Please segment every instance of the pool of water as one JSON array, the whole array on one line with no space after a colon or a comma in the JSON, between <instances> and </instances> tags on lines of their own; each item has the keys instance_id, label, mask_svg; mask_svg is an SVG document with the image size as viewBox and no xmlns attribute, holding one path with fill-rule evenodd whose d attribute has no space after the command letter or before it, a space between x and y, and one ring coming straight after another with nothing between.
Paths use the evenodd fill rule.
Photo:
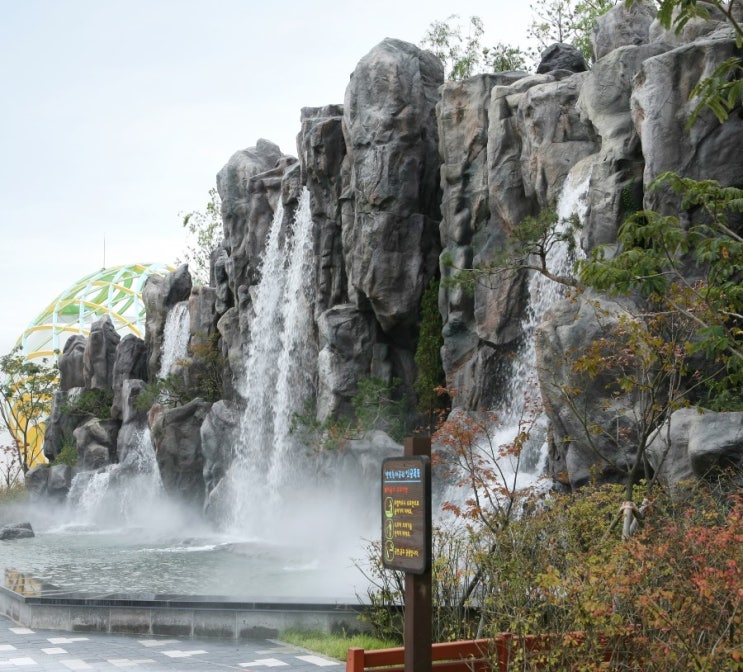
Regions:
<instances>
[{"instance_id":1,"label":"pool of water","mask_svg":"<svg viewBox=\"0 0 743 672\"><path fill-rule=\"evenodd\" d=\"M205 595L262 599L289 597L310 601L356 603L366 591L366 580L355 564L358 559L339 549L301 547L210 534L194 536L153 534L144 528L99 529L75 524L37 531L33 538L0 542L0 566L6 587L12 588L22 575L27 582L29 575L41 583L54 585L66 591L121 593Z\"/></svg>"}]
</instances>

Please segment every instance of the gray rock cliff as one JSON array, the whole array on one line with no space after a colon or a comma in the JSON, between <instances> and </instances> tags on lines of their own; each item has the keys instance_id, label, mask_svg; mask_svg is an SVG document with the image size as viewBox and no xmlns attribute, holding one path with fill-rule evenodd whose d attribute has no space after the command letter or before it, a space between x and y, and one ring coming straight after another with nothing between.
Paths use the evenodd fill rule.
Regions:
<instances>
[{"instance_id":1,"label":"gray rock cliff","mask_svg":"<svg viewBox=\"0 0 743 672\"><path fill-rule=\"evenodd\" d=\"M217 176L224 229L224 242L212 253L211 287L193 288L186 266L165 277L150 277L144 291L147 316L145 340L118 339L102 320L87 341L74 340L60 358L61 386L47 433L46 455L57 455L66 436L75 434L86 469L124 458L127 443L149 422L164 488L192 504L215 508L236 451L242 414L254 391L244 363L256 328L255 302L271 223L281 213L279 244L286 261L292 253L291 232L303 193L309 193L312 244L311 321L301 334L305 382L310 380L317 423L351 416L360 381L373 375L388 384L398 380L400 396L413 401L421 296L431 280L441 278L439 309L443 322L442 364L456 413L477 411L501 404L517 374L513 361L535 334L534 368L549 428L549 473L577 488L596 473L615 481L637 458L633 422L639 399L614 388L610 377L577 375L575 360L623 320L640 320L637 305L591 294L567 298L563 291L543 315L535 315L529 272L505 270L487 276L470 291L457 282L463 269L486 266L499 256L510 234L526 218L562 203L566 192L578 190L583 216L578 255L616 242L618 229L628 214L643 207L669 212L679 208L676 196L648 187L663 170L743 187L742 117L736 113L722 125L705 111L689 131L685 127L693 108L688 92L718 64L737 52L724 22L689 25L682 36L661 31L648 4L619 6L600 19L593 34L594 63L591 68L564 44L546 50L538 74L518 72L477 75L461 82L444 82L442 65L431 53L399 40L385 39L362 57L351 75L343 103L301 109L296 159L265 139L232 155ZM673 429L654 438L651 463L670 481L702 475L723 465L741 465L738 415L677 411L668 421ZM156 402L147 418L132 404L146 380L156 380L163 354L164 326L170 309L188 299L190 308L189 345L182 379L192 399L169 408ZM112 432L104 437L89 417L61 417L71 394L82 387L114 392ZM69 474L36 471L27 478L34 491L59 492ZM217 360L221 393L215 404L199 399L204 371ZM588 439L580 420L588 417L604 429L600 438ZM716 437L710 445L702 446L702 435Z\"/></svg>"}]
</instances>

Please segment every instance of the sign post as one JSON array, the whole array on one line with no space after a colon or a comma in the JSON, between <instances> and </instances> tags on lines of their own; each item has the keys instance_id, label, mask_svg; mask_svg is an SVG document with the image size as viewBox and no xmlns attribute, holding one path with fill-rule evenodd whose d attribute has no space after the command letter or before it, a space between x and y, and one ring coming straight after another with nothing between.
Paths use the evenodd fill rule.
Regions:
<instances>
[{"instance_id":1,"label":"sign post","mask_svg":"<svg viewBox=\"0 0 743 672\"><path fill-rule=\"evenodd\" d=\"M385 568L405 571L405 621L404 626L405 672L423 672L431 669L432 633L431 557L432 553L430 439L426 437L409 437L404 440L404 457L384 459L382 467L382 560Z\"/></svg>"}]
</instances>

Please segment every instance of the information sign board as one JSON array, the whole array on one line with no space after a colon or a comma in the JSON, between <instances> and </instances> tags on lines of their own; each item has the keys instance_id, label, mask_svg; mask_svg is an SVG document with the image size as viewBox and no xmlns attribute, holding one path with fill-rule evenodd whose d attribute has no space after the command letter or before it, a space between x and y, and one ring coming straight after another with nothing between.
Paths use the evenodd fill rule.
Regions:
<instances>
[{"instance_id":1,"label":"information sign board","mask_svg":"<svg viewBox=\"0 0 743 672\"><path fill-rule=\"evenodd\" d=\"M382 558L384 567L419 574L425 573L430 567L431 530L430 459L424 456L387 458L382 463Z\"/></svg>"}]
</instances>

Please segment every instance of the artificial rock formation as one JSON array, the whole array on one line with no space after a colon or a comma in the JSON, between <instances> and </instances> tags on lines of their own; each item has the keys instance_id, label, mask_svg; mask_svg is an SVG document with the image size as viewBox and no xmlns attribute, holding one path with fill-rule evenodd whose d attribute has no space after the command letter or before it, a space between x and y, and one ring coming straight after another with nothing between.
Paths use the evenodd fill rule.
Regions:
<instances>
[{"instance_id":1,"label":"artificial rock formation","mask_svg":"<svg viewBox=\"0 0 743 672\"><path fill-rule=\"evenodd\" d=\"M113 383L113 371L117 347L121 339L114 327L110 317L106 315L92 324L85 348L83 360L83 376L86 389L110 390Z\"/></svg>"},{"instance_id":2,"label":"artificial rock formation","mask_svg":"<svg viewBox=\"0 0 743 672\"><path fill-rule=\"evenodd\" d=\"M62 354L58 357L58 364L60 379L59 389L64 392L77 387L85 387L85 381L83 371L83 365L86 343L86 339L84 335L76 334L68 338L64 345Z\"/></svg>"},{"instance_id":3,"label":"artificial rock formation","mask_svg":"<svg viewBox=\"0 0 743 672\"><path fill-rule=\"evenodd\" d=\"M671 169L687 177L716 179L725 185L743 186L740 115L721 124L705 112L688 132L684 127L693 109L687 95L700 78L737 51L725 22L690 23L680 36L661 30L649 2L627 8L621 2L596 23L592 48L596 59L590 70L575 51L560 44L546 50L539 73L514 72L478 75L460 82L444 82L442 66L432 54L400 40L386 39L363 56L354 70L342 103L302 109L296 159L266 139L235 153L217 175L225 238L212 255L211 287L193 290L186 267L164 278L150 278L144 292L147 319L144 343L123 339L113 360L103 324L94 343L73 342L60 360L63 396L83 386L114 389L114 419L123 423L116 440L118 461L147 425L151 427L164 487L192 503L215 507L238 446L243 409L254 393L244 364L255 319L255 300L268 233L275 218L282 213L280 243L289 257L291 233L303 189L310 193L314 262L311 274L312 323L302 336L314 354L304 372L313 382L318 422L349 415L360 381L370 375L399 385L412 398L421 295L432 279L442 277L438 304L443 321L443 367L457 413L499 405L513 376L512 361L532 332L528 274L503 270L466 292L456 281L461 270L493 262L516 225L557 203L567 190L579 191L583 212L582 253L616 242L617 230L628 214L644 206L671 212L678 205L672 194L648 189L660 172ZM536 368L550 430L550 471L576 487L596 472L611 480L637 457L631 420L637 399L607 391L608 379L577 379L573 361L620 320L634 320L635 307L596 295L573 301L556 301L536 328ZM177 301L190 300L192 351L213 342L221 358L223 397L213 405L196 399L173 409L154 406L148 422L129 400L159 374L165 318ZM656 465L670 481L740 462L733 415L704 413L701 419L679 412L672 417L672 449L654 444L650 453L668 455ZM47 435L48 455L56 455L65 436L89 418L53 418ZM627 440L596 445L582 438L581 419L588 417ZM719 438L708 452L698 446L700 431ZM28 480L48 489L50 481L35 473ZM580 390L579 398L566 398L569 389Z\"/></svg>"},{"instance_id":4,"label":"artificial rock formation","mask_svg":"<svg viewBox=\"0 0 743 672\"><path fill-rule=\"evenodd\" d=\"M203 470L204 462L201 445L201 426L209 411L211 405L199 399L195 399L181 406L165 409L157 406L152 409L149 420L158 467L165 491L179 501L200 507L203 503L205 495Z\"/></svg>"},{"instance_id":5,"label":"artificial rock formation","mask_svg":"<svg viewBox=\"0 0 743 672\"><path fill-rule=\"evenodd\" d=\"M166 276L152 275L148 276L141 296L146 310L145 335L145 344L148 355L147 369L149 379L154 379L159 375L161 362L165 323L168 310L180 302L188 300L192 289L192 280L187 265L183 265L175 271Z\"/></svg>"}]
</instances>

